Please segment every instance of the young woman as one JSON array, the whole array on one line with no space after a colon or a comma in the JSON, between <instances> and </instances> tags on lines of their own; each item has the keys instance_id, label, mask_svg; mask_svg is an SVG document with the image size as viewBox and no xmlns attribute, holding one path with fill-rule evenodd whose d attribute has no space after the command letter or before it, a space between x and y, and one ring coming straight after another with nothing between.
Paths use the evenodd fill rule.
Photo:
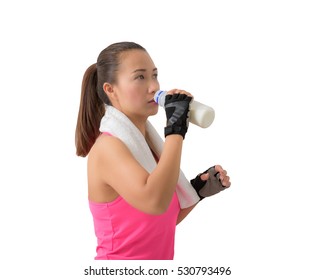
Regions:
<instances>
[{"instance_id":1,"label":"young woman","mask_svg":"<svg viewBox=\"0 0 314 280\"><path fill-rule=\"evenodd\" d=\"M213 170L213 175L219 175L220 189L209 191L209 196L231 185L225 169L218 165L200 174L184 189L180 188L180 164L183 141L188 128L189 105L192 98L191 94L183 90L175 89L168 91L165 104L167 122L162 150L158 152L148 130L148 117L156 114L159 108L153 99L154 94L159 88L157 69L152 59L143 47L133 42L120 42L109 46L101 52L96 63L90 66L83 77L81 99L76 130L76 147L78 156L88 156L88 197L98 244L96 259L173 259L175 231L176 224L183 220L204 195L203 188L214 189L215 176L211 176L209 170Z\"/></svg>"}]
</instances>

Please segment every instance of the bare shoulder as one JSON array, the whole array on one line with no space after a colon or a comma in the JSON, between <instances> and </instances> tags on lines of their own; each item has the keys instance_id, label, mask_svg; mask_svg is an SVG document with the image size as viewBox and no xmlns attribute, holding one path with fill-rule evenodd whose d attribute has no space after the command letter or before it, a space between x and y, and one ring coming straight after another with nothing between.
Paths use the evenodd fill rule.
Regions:
<instances>
[{"instance_id":1,"label":"bare shoulder","mask_svg":"<svg viewBox=\"0 0 314 280\"><path fill-rule=\"evenodd\" d=\"M135 160L132 154L127 147L119 138L112 136L104 135L100 135L90 151L88 158L88 168L92 171L98 172L103 179L108 177L115 169L122 169L121 165L127 164L131 161Z\"/></svg>"},{"instance_id":2,"label":"bare shoulder","mask_svg":"<svg viewBox=\"0 0 314 280\"><path fill-rule=\"evenodd\" d=\"M89 154L89 158L93 159L104 160L110 160L112 156L116 157L118 155L120 156L124 154L128 155L130 153L128 149L124 143L118 138L113 136L105 135L100 135L95 142Z\"/></svg>"},{"instance_id":3,"label":"bare shoulder","mask_svg":"<svg viewBox=\"0 0 314 280\"><path fill-rule=\"evenodd\" d=\"M116 191L112 186L111 181L111 177L118 169L120 164L116 162L118 159L123 160L124 156L128 157L128 150L124 144L121 140L115 137L106 135L101 135L97 139L89 153L88 158L88 183L89 199L96 202L109 202L114 200L118 195Z\"/></svg>"},{"instance_id":4,"label":"bare shoulder","mask_svg":"<svg viewBox=\"0 0 314 280\"><path fill-rule=\"evenodd\" d=\"M124 143L118 138L111 136L101 135L94 144L89 156L88 166L90 197L98 201L101 195L102 196L101 201L110 201L118 195L128 202L132 206L145 212L150 212L155 199L150 188L146 187L148 179L150 174L148 172L136 159Z\"/></svg>"}]
</instances>

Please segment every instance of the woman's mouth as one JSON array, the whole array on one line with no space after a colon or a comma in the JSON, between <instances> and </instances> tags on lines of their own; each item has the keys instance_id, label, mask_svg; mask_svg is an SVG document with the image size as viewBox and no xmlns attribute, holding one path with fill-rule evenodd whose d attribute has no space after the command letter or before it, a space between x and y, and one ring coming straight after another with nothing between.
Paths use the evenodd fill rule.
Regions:
<instances>
[{"instance_id":1,"label":"woman's mouth","mask_svg":"<svg viewBox=\"0 0 314 280\"><path fill-rule=\"evenodd\" d=\"M155 104L155 100L153 99L148 102L149 103L153 103L154 102Z\"/></svg>"}]
</instances>

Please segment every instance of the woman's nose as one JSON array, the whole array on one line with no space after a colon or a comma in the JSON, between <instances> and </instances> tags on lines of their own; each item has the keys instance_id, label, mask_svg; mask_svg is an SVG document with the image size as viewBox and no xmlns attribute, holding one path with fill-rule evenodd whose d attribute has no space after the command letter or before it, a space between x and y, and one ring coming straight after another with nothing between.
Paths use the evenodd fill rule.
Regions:
<instances>
[{"instance_id":1,"label":"woman's nose","mask_svg":"<svg viewBox=\"0 0 314 280\"><path fill-rule=\"evenodd\" d=\"M155 91L159 90L160 85L159 84L158 80L152 80L151 84L150 85L149 92L157 92Z\"/></svg>"}]
</instances>

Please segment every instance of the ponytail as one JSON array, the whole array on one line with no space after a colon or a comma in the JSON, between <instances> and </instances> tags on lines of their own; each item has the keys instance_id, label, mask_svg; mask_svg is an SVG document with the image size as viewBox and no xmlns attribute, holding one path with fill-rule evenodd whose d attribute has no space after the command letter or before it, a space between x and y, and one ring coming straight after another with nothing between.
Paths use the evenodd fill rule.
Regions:
<instances>
[{"instance_id":1,"label":"ponytail","mask_svg":"<svg viewBox=\"0 0 314 280\"><path fill-rule=\"evenodd\" d=\"M95 142L100 133L99 128L100 122L105 112L105 108L104 101L99 98L97 91L97 69L96 64L92 64L86 71L83 77L81 92L81 97L76 129L75 136L76 154L83 157L87 156L91 148Z\"/></svg>"}]
</instances>

